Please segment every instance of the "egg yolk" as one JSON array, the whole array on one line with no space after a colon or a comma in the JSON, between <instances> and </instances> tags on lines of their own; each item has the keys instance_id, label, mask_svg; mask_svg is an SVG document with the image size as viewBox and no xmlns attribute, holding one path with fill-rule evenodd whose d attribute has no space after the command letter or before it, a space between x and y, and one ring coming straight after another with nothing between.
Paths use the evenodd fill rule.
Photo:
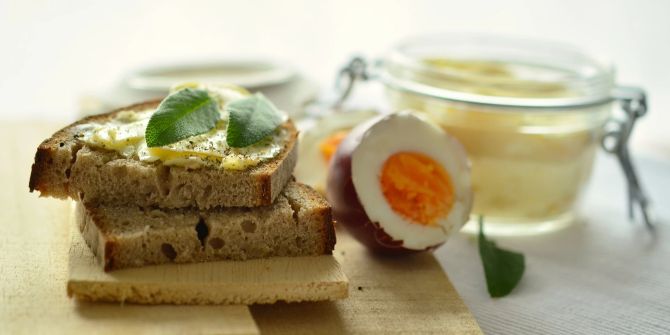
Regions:
<instances>
[{"instance_id":1,"label":"egg yolk","mask_svg":"<svg viewBox=\"0 0 670 335\"><path fill-rule=\"evenodd\" d=\"M442 165L427 155L414 152L400 152L390 156L383 165L380 181L383 193L393 211L414 223L430 226L437 226L437 219L446 217L451 209L454 201L454 192L450 177Z\"/></svg>"},{"instance_id":2,"label":"egg yolk","mask_svg":"<svg viewBox=\"0 0 670 335\"><path fill-rule=\"evenodd\" d=\"M337 131L322 141L319 146L319 149L323 158L325 162L329 162L336 151L339 145L344 139L347 135L349 131Z\"/></svg>"}]
</instances>

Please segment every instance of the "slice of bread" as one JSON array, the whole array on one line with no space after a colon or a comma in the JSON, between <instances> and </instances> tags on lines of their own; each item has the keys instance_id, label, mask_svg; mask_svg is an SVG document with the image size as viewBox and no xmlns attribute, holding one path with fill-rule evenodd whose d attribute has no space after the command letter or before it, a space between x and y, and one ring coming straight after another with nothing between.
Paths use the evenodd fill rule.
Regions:
<instances>
[{"instance_id":1,"label":"slice of bread","mask_svg":"<svg viewBox=\"0 0 670 335\"><path fill-rule=\"evenodd\" d=\"M77 218L84 239L107 271L117 269L172 262L187 263L220 260L241 260L279 256L304 256L330 254L334 248L335 236L330 206L320 194L306 185L290 182L272 205L253 208L220 208L209 210L185 209L146 209L136 206L97 206L78 203Z\"/></svg>"},{"instance_id":2,"label":"slice of bread","mask_svg":"<svg viewBox=\"0 0 670 335\"><path fill-rule=\"evenodd\" d=\"M243 170L231 170L214 167L204 167L196 169L164 165L160 162L144 162L132 157L127 158L117 152L90 147L78 139L79 134L78 125L89 123L103 123L110 120L120 111L141 111L157 107L160 101L152 101L119 109L108 113L85 118L57 132L38 147L29 183L30 192L38 190L42 196L61 198L70 198L90 204L100 203L124 205L155 206L163 208L174 208L195 207L206 209L221 206L225 207L240 206L248 207L270 205L290 179L297 160L297 131L290 120L281 125L288 131L289 140L277 156L256 166Z\"/></svg>"}]
</instances>

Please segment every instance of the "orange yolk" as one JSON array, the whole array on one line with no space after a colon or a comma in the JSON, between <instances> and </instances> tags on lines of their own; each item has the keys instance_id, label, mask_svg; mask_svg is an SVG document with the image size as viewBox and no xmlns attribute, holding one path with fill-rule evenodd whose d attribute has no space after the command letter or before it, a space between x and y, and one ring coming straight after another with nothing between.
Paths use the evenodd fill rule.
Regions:
<instances>
[{"instance_id":1,"label":"orange yolk","mask_svg":"<svg viewBox=\"0 0 670 335\"><path fill-rule=\"evenodd\" d=\"M344 139L347 135L349 131L337 131L322 141L319 145L319 149L325 162L329 162L336 151L339 145Z\"/></svg>"},{"instance_id":2,"label":"orange yolk","mask_svg":"<svg viewBox=\"0 0 670 335\"><path fill-rule=\"evenodd\" d=\"M383 193L387 202L396 213L413 222L428 226L436 226L438 219L446 217L450 211L454 201L454 191L449 175L441 165L429 156L414 152L400 152L388 157L383 166L380 181Z\"/></svg>"}]
</instances>

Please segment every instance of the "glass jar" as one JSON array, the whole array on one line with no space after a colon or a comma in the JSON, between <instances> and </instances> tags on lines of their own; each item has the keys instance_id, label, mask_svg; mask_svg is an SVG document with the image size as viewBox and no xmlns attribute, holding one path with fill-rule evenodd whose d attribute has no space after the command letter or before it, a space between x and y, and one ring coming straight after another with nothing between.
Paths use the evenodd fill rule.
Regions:
<instances>
[{"instance_id":1,"label":"glass jar","mask_svg":"<svg viewBox=\"0 0 670 335\"><path fill-rule=\"evenodd\" d=\"M574 222L574 209L589 178L597 150L604 138L611 137L615 143L607 148L629 164L626 143L636 117L644 113L644 94L640 91L628 90L618 93L631 109L631 101L637 102L625 120L618 122L615 130L609 132L606 127L612 119L613 103L616 99L613 68L571 47L546 42L485 35L440 35L415 38L400 43L370 70L349 66L351 83L357 77L379 79L385 86L393 110L410 109L422 114L437 123L462 143L468 153L472 166L472 182L475 195L473 218L484 215L488 233L494 235L526 235L553 231ZM463 229L474 233L476 226L472 221ZM635 179L637 190L646 208L646 200Z\"/></svg>"}]
</instances>

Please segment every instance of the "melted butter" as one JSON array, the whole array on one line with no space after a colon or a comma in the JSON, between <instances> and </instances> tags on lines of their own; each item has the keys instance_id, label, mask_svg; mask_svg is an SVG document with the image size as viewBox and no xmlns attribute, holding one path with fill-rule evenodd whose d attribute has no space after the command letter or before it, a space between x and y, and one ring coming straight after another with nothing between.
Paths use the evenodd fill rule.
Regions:
<instances>
[{"instance_id":1,"label":"melted butter","mask_svg":"<svg viewBox=\"0 0 670 335\"><path fill-rule=\"evenodd\" d=\"M255 166L278 155L283 149L288 138L288 132L280 127L274 133L263 140L250 146L242 148L233 148L228 146L226 142L227 115L222 115L221 119L213 129L206 133L198 135L161 147L147 147L144 136L145 128L155 109L150 109L142 111L121 111L111 120L105 123L93 123L80 125L78 130L81 134L80 140L91 146L117 152L125 157L135 157L141 161L148 162L162 161L163 165L174 166L181 166L194 169L204 166L214 166L232 170L241 170ZM226 102L241 98L249 94L245 91L226 87L213 90L209 87L204 87L189 83L175 88L192 87L205 88L219 101L221 106Z\"/></svg>"}]
</instances>

